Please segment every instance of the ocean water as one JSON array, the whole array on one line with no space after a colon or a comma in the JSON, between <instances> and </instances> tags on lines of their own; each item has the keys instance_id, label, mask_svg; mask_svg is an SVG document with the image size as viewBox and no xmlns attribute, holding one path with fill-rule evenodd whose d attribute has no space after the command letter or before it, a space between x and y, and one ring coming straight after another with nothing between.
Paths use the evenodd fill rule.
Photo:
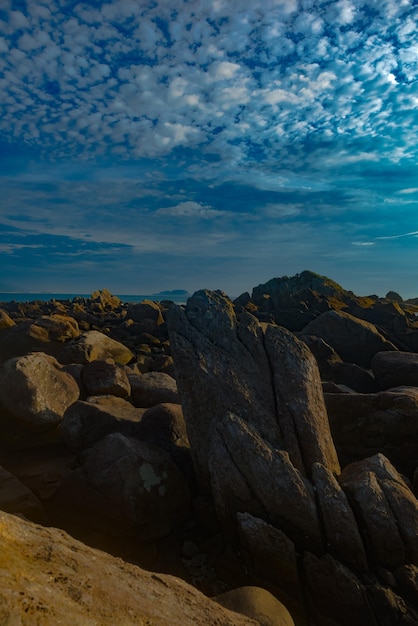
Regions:
<instances>
[{"instance_id":1,"label":"ocean water","mask_svg":"<svg viewBox=\"0 0 418 626\"><path fill-rule=\"evenodd\" d=\"M0 302L25 302L42 301L47 302L53 299L58 300L72 300L77 297L87 298L91 298L91 294L68 294L46 293L30 293L0 292ZM171 300L178 304L182 304L186 303L191 294L186 292L161 292L157 294L143 295L124 295L114 294L121 299L122 302L140 302L146 299L154 301Z\"/></svg>"}]
</instances>

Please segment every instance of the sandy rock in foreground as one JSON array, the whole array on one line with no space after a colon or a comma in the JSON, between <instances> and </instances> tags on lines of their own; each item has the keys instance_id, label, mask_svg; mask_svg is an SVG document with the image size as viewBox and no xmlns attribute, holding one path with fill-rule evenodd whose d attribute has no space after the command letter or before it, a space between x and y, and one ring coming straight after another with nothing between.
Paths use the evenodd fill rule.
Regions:
<instances>
[{"instance_id":1,"label":"sandy rock in foreground","mask_svg":"<svg viewBox=\"0 0 418 626\"><path fill-rule=\"evenodd\" d=\"M180 579L167 575L154 574L78 542L62 531L36 525L0 511L0 625L5 626L19 625L24 626L113 626L119 624L126 626L184 626L200 624L207 626L256 626L257 622L239 614L226 610Z\"/></svg>"}]
</instances>

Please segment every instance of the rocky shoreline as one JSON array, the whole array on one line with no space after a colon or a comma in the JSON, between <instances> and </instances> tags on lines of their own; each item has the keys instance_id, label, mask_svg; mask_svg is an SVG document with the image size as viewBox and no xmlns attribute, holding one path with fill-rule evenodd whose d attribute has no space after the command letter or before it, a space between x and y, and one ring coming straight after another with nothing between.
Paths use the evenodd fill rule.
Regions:
<instances>
[{"instance_id":1,"label":"rocky shoreline","mask_svg":"<svg viewBox=\"0 0 418 626\"><path fill-rule=\"evenodd\" d=\"M173 624L181 622L181 594L194 593L194 610L184 611L184 623L219 624L274 624L304 626L418 625L418 305L390 291L385 298L356 296L329 279L307 271L292 277L275 278L232 301L223 292L197 291L184 307L169 301L124 303L105 290L70 301L0 303L0 486L1 534L6 553L12 553L18 536L31 536L30 545L47 543L67 555L61 563L16 547L14 559L2 557L0 624L70 624L71 610L80 624L134 623ZM141 615L135 584L122 602L132 606L130 618L116 604L100 614L100 567L123 567L145 576L141 568L161 574L164 584L149 575L147 593L163 599L166 613L150 603ZM94 555L97 562L89 585L99 590L92 601L74 573L86 566L77 565L65 584L57 569L67 570L70 539L64 530L81 542L74 551ZM49 562L54 574L49 595L38 593ZM248 617L224 611L219 603Z\"/></svg>"}]
</instances>

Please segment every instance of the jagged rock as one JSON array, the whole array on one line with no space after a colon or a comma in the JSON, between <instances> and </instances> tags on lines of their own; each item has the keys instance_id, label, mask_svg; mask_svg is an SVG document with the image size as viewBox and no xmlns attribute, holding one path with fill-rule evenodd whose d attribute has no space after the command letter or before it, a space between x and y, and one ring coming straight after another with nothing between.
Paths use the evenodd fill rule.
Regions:
<instances>
[{"instance_id":1,"label":"jagged rock","mask_svg":"<svg viewBox=\"0 0 418 626\"><path fill-rule=\"evenodd\" d=\"M265 283L254 288L252 294L252 298L258 306L263 296L268 295L272 302L272 309L278 309L291 307L305 301L306 296L314 298L318 304L320 301L320 296L341 297L347 294L340 285L328 278L314 273L310 271L306 270L292 277L284 276L280 278L274 278Z\"/></svg>"},{"instance_id":2,"label":"jagged rock","mask_svg":"<svg viewBox=\"0 0 418 626\"><path fill-rule=\"evenodd\" d=\"M64 372L56 359L41 352L36 352L20 357L10 359L0 366L0 404L9 415L34 430L44 430L55 426L60 423L67 408L79 398L79 389L77 383L68 373Z\"/></svg>"},{"instance_id":3,"label":"jagged rock","mask_svg":"<svg viewBox=\"0 0 418 626\"><path fill-rule=\"evenodd\" d=\"M97 395L114 395L125 399L129 397L131 392L131 388L127 374L120 364L115 364L114 359L107 359L105 360L96 360L84 366L82 373L82 379L88 395L94 396Z\"/></svg>"},{"instance_id":4,"label":"jagged rock","mask_svg":"<svg viewBox=\"0 0 418 626\"><path fill-rule=\"evenodd\" d=\"M403 472L411 477L417 464L418 452L418 389L411 387L401 387L387 391L371 394L355 394L325 393L325 400L334 441L343 464L357 460L382 452Z\"/></svg>"},{"instance_id":5,"label":"jagged rock","mask_svg":"<svg viewBox=\"0 0 418 626\"><path fill-rule=\"evenodd\" d=\"M92 293L90 300L91 303L100 304L104 311L111 310L117 308L121 305L121 301L119 297L112 295L108 289L104 288L103 290L98 290Z\"/></svg>"},{"instance_id":6,"label":"jagged rock","mask_svg":"<svg viewBox=\"0 0 418 626\"><path fill-rule=\"evenodd\" d=\"M52 498L51 504L56 515L68 522L73 520L87 528L103 531L114 537L131 536L138 540L145 541L166 536L174 526L187 517L190 505L188 487L184 476L164 450L114 432L107 436L95 445L88 454L82 467L76 470L65 479Z\"/></svg>"},{"instance_id":7,"label":"jagged rock","mask_svg":"<svg viewBox=\"0 0 418 626\"><path fill-rule=\"evenodd\" d=\"M379 352L373 358L371 365L375 378L381 389L390 389L391 387L410 386L418 387L418 354L400 351L398 352Z\"/></svg>"},{"instance_id":8,"label":"jagged rock","mask_svg":"<svg viewBox=\"0 0 418 626\"><path fill-rule=\"evenodd\" d=\"M342 311L332 311L324 312L304 328L304 334L316 335L332 346L343 360L365 367L369 367L372 358L377 352L397 349L395 345L390 342L378 331L374 325Z\"/></svg>"},{"instance_id":9,"label":"jagged rock","mask_svg":"<svg viewBox=\"0 0 418 626\"><path fill-rule=\"evenodd\" d=\"M322 462L334 471L339 469L329 430L316 362L311 352L289 332L284 329L267 325L265 333L257 320L247 312L235 315L232 303L220 292L199 291L189 300L185 311L176 306L168 310L167 320L180 393L197 472L202 485L210 485L209 460L212 451L211 440L224 419L230 424L229 413L234 414L255 430L270 446L289 450L290 459L302 473L309 472L310 464L315 461Z\"/></svg>"},{"instance_id":10,"label":"jagged rock","mask_svg":"<svg viewBox=\"0 0 418 626\"><path fill-rule=\"evenodd\" d=\"M209 470L212 481L212 491L216 509L225 528L234 528L236 512L247 511L256 516L263 512L261 516L282 529L296 543L303 545L311 544L317 547L322 544L313 491L310 484L290 461L289 454L285 451L276 449L259 436L256 430L235 414L229 413L219 422L213 425L214 433L210 446L210 455ZM276 477L272 482L271 476Z\"/></svg>"},{"instance_id":11,"label":"jagged rock","mask_svg":"<svg viewBox=\"0 0 418 626\"><path fill-rule=\"evenodd\" d=\"M4 626L19 624L23 626L57 626L73 626L77 624L85 626L103 626L153 624L160 626L256 626L257 622L249 618L227 610L180 579L168 575L151 573L81 543L60 530L40 527L0 511L0 538L2 548L0 552L0 623Z\"/></svg>"},{"instance_id":12,"label":"jagged rock","mask_svg":"<svg viewBox=\"0 0 418 626\"><path fill-rule=\"evenodd\" d=\"M229 609L243 614L254 619L261 626L296 626L289 612L285 606L270 593L264 589L252 586L247 586L232 590L223 594L216 596L215 600L223 606Z\"/></svg>"},{"instance_id":13,"label":"jagged rock","mask_svg":"<svg viewBox=\"0 0 418 626\"><path fill-rule=\"evenodd\" d=\"M86 364L92 361L99 359L104 360L111 357L117 363L124 365L130 362L134 359L134 354L126 347L121 343L114 340L99 331L92 330L82 333L80 337L75 340L69 342L57 355L58 360L63 364L78 363Z\"/></svg>"},{"instance_id":14,"label":"jagged rock","mask_svg":"<svg viewBox=\"0 0 418 626\"><path fill-rule=\"evenodd\" d=\"M401 477L395 469L383 455L379 454L373 457L351 464L345 467L340 477L340 483L347 495L363 528L370 557L388 569L395 569L407 563L418 564L418 502Z\"/></svg>"},{"instance_id":15,"label":"jagged rock","mask_svg":"<svg viewBox=\"0 0 418 626\"><path fill-rule=\"evenodd\" d=\"M21 482L12 474L0 466L0 510L15 514L20 514L33 521L40 522L45 522L45 512L41 502L30 489Z\"/></svg>"},{"instance_id":16,"label":"jagged rock","mask_svg":"<svg viewBox=\"0 0 418 626\"><path fill-rule=\"evenodd\" d=\"M161 372L148 372L140 375L133 374L128 376L131 387L131 393L133 404L138 407L151 407L163 403L179 403L180 401L176 382L172 377L165 373Z\"/></svg>"},{"instance_id":17,"label":"jagged rock","mask_svg":"<svg viewBox=\"0 0 418 626\"><path fill-rule=\"evenodd\" d=\"M40 316L34 321L29 321L11 326L9 331L2 335L0 342L0 360L4 361L10 358L24 355L32 351L41 351L45 353L56 355L64 343L79 336L80 333L77 322L71 317L58 314L54 314L49 316Z\"/></svg>"},{"instance_id":18,"label":"jagged rock","mask_svg":"<svg viewBox=\"0 0 418 626\"><path fill-rule=\"evenodd\" d=\"M67 445L72 450L80 450L90 447L109 434L118 432L128 436L139 437L140 422L146 409L136 408L126 400L115 396L107 396L91 396L85 401L78 401L71 405L65 412L61 426L62 434Z\"/></svg>"}]
</instances>

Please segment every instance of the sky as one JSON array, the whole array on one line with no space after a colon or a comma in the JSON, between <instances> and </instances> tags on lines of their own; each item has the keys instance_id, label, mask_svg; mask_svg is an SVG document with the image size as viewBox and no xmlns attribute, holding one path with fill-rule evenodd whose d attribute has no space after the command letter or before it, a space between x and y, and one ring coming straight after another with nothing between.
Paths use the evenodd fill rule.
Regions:
<instances>
[{"instance_id":1,"label":"sky","mask_svg":"<svg viewBox=\"0 0 418 626\"><path fill-rule=\"evenodd\" d=\"M418 0L45 0L0 0L0 291L50 291L58 293L88 293L105 287L117 294L155 293L167 289L220 289L234 297L276 276L293 275L307 269L327 276L361 296L395 290L405 298L418 296Z\"/></svg>"}]
</instances>

